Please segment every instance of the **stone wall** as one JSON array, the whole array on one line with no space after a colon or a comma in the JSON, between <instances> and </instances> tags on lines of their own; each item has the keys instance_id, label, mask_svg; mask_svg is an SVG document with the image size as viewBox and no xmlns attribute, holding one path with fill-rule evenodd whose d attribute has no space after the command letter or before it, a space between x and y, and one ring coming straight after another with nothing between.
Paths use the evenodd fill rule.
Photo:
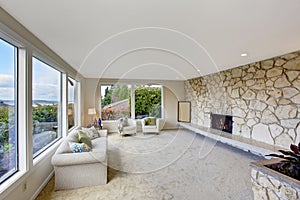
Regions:
<instances>
[{"instance_id":1,"label":"stone wall","mask_svg":"<svg viewBox=\"0 0 300 200\"><path fill-rule=\"evenodd\" d=\"M254 200L298 200L300 197L300 193L299 188L294 187L291 185L287 183L280 181L276 178L272 176L252 168L251 173L252 188L254 195Z\"/></svg>"},{"instance_id":2,"label":"stone wall","mask_svg":"<svg viewBox=\"0 0 300 200\"><path fill-rule=\"evenodd\" d=\"M206 127L210 127L211 120L209 115L212 113L232 115L234 121L233 134L260 141L273 145L287 147L292 143L296 143L300 142L300 125L299 127L300 115L300 51L242 66L217 73L189 80L185 82L185 96L187 101L191 101L192 107L192 123Z\"/></svg>"}]
</instances>

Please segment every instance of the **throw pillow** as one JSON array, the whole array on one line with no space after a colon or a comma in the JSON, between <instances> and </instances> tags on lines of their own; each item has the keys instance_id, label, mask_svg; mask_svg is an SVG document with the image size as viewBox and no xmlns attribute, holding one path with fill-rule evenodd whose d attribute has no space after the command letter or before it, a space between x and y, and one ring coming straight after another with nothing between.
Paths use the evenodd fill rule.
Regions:
<instances>
[{"instance_id":1,"label":"throw pillow","mask_svg":"<svg viewBox=\"0 0 300 200\"><path fill-rule=\"evenodd\" d=\"M147 118L143 121L145 121L145 125L149 125L150 121L150 120L151 119Z\"/></svg>"},{"instance_id":2,"label":"throw pillow","mask_svg":"<svg viewBox=\"0 0 300 200\"><path fill-rule=\"evenodd\" d=\"M149 125L155 126L156 124L156 119L157 118L153 117L148 119L150 120Z\"/></svg>"},{"instance_id":3,"label":"throw pillow","mask_svg":"<svg viewBox=\"0 0 300 200\"><path fill-rule=\"evenodd\" d=\"M87 152L91 151L91 147L90 149L89 146L84 143L79 143L69 142L69 145L72 153L76 153Z\"/></svg>"},{"instance_id":4,"label":"throw pillow","mask_svg":"<svg viewBox=\"0 0 300 200\"><path fill-rule=\"evenodd\" d=\"M86 128L82 127L82 130L91 140L96 138L100 137L99 133L93 125L92 127L88 128Z\"/></svg>"},{"instance_id":5,"label":"throw pillow","mask_svg":"<svg viewBox=\"0 0 300 200\"><path fill-rule=\"evenodd\" d=\"M120 132L123 131L123 127L129 126L128 118L127 117L125 118L120 118L119 121L118 128Z\"/></svg>"},{"instance_id":6,"label":"throw pillow","mask_svg":"<svg viewBox=\"0 0 300 200\"><path fill-rule=\"evenodd\" d=\"M123 127L129 126L128 118L126 117L125 116L123 123Z\"/></svg>"},{"instance_id":7,"label":"throw pillow","mask_svg":"<svg viewBox=\"0 0 300 200\"><path fill-rule=\"evenodd\" d=\"M91 148L92 148L92 141L91 140L84 132L80 131L78 133L78 139L79 143L85 143L87 145Z\"/></svg>"}]
</instances>

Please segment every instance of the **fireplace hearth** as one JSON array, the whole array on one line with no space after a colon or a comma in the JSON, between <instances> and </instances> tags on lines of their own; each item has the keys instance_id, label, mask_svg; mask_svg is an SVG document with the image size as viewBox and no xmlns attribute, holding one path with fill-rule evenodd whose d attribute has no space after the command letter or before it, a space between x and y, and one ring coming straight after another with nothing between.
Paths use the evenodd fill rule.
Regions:
<instances>
[{"instance_id":1,"label":"fireplace hearth","mask_svg":"<svg viewBox=\"0 0 300 200\"><path fill-rule=\"evenodd\" d=\"M232 127L233 125L232 116L227 115L215 114L212 113L211 116L211 128L219 130L230 133L232 133Z\"/></svg>"}]
</instances>

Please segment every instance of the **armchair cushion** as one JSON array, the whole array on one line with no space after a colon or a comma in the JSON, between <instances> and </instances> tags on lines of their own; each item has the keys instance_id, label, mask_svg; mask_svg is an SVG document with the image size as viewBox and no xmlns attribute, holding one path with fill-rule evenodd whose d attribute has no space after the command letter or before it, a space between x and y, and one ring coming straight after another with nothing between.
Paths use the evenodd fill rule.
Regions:
<instances>
[{"instance_id":1,"label":"armchair cushion","mask_svg":"<svg viewBox=\"0 0 300 200\"><path fill-rule=\"evenodd\" d=\"M151 133L151 132L155 133L159 133L160 129L159 131L160 124L159 126L159 119L154 117L147 117L142 119L142 129L143 133Z\"/></svg>"},{"instance_id":2,"label":"armchair cushion","mask_svg":"<svg viewBox=\"0 0 300 200\"><path fill-rule=\"evenodd\" d=\"M148 125L152 126L156 126L156 118L154 117L149 117L148 120L149 125L148 123Z\"/></svg>"}]
</instances>

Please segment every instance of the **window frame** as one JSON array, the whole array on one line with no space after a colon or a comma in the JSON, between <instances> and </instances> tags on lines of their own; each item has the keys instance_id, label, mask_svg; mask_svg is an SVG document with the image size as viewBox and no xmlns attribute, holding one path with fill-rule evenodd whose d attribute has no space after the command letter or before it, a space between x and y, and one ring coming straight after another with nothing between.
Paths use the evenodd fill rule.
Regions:
<instances>
[{"instance_id":1,"label":"window frame","mask_svg":"<svg viewBox=\"0 0 300 200\"><path fill-rule=\"evenodd\" d=\"M107 119L103 120L103 116L101 115L103 115L102 110L103 112L102 103L102 92L101 88L104 87L113 87L114 85L127 86L130 92L129 95L129 100L131 99L132 102L132 90L133 84L121 83L101 83L100 86L100 112L101 120L105 121L114 120L116 119ZM127 117L131 118L133 117L132 112L131 105L129 112L129 116ZM130 101L129 104L131 103Z\"/></svg>"},{"instance_id":2,"label":"window frame","mask_svg":"<svg viewBox=\"0 0 300 200\"><path fill-rule=\"evenodd\" d=\"M16 59L16 70L17 76L14 81L16 89L16 103L15 107L17 111L15 114L16 120L15 127L17 130L16 137L18 140L16 144L18 147L17 151L18 159L18 170L13 174L0 183L0 199L4 198L12 192L17 190L22 193L27 193L26 188L21 191L19 190L22 185L27 184L27 179L37 172L41 166L41 164L49 163L51 156L62 141L61 139L53 144L38 156L34 160L32 152L33 145L32 136L32 58L35 57L49 65L62 73L63 79L61 82L63 88L61 97L63 102L61 110L62 121L61 122L61 131L62 137L66 137L67 133L66 126L66 121L65 117L66 113L65 109L67 100L65 96L67 94L65 77L68 72L75 76L78 72L70 65L63 60L58 56L48 47L37 38L33 37L27 37L30 32L23 27L20 28L20 24L5 12L2 12L4 18L0 23L0 38L18 48L18 52L15 57ZM79 73L78 78L78 126L81 126L81 107L83 106L80 101L81 97L81 85L83 78Z\"/></svg>"},{"instance_id":3,"label":"window frame","mask_svg":"<svg viewBox=\"0 0 300 200\"><path fill-rule=\"evenodd\" d=\"M19 147L19 97L19 69L19 49L21 45L16 42L12 39L8 37L5 35L0 31L0 39L4 42L14 47L14 67L13 65L14 70L13 74L14 80L13 79L14 85L13 89L14 91L14 118L15 146L15 156L14 154L15 160L15 168L14 170L10 170L9 172L4 174L0 179L0 186L17 173L18 173L20 169L19 164L20 166Z\"/></svg>"},{"instance_id":4,"label":"window frame","mask_svg":"<svg viewBox=\"0 0 300 200\"><path fill-rule=\"evenodd\" d=\"M74 129L78 127L80 123L78 122L80 121L79 119L80 99L79 101L80 95L79 97L80 82L71 76L69 74L67 77L68 84L67 85L68 96L67 94L67 109L68 109L69 99L69 90L68 92L69 86L69 82L68 78L70 78L74 81L76 82L74 89L73 97L74 97L73 107L74 111L73 109L74 117L73 115L74 121L74 125L70 128L69 129L68 118L67 121L67 126L68 132L70 132ZM67 118L68 116L68 110L67 111Z\"/></svg>"},{"instance_id":5,"label":"window frame","mask_svg":"<svg viewBox=\"0 0 300 200\"><path fill-rule=\"evenodd\" d=\"M135 115L136 115L135 110L135 91L137 86L139 86L144 85L142 86L149 85L155 85L160 86L161 94L161 106L160 117L157 118L162 119L164 119L164 101L163 88L164 88L163 84L155 84L135 83L128 83L124 82L118 83L114 83L108 82L110 83L102 82L100 84L99 82L100 94L100 107L101 119L104 121L110 121L108 120L103 120L102 117L102 89L101 91L102 86L112 86L117 84L121 85L125 85L130 86L131 108L130 113L130 118L138 120Z\"/></svg>"},{"instance_id":6,"label":"window frame","mask_svg":"<svg viewBox=\"0 0 300 200\"><path fill-rule=\"evenodd\" d=\"M31 93L33 93L33 59L35 59L60 73L60 85L59 83L60 91L60 95L58 109L57 108L58 114L57 119L58 127L57 131L58 135L57 138L56 138L45 146L34 153L32 151L33 162L34 162L40 158L44 153L45 152L55 144L62 139L64 134L63 131L63 116L64 98L63 81L63 76L66 74L58 68L51 62L46 62L49 60L47 59L43 59L43 56L39 56L41 55L34 53L31 57L32 66L31 69ZM31 105L31 110L33 106L33 96L32 94ZM33 137L32 138L32 150L34 146L33 143ZM32 123L32 111L31 113L31 125ZM32 129L30 134L33 136L33 131Z\"/></svg>"},{"instance_id":7,"label":"window frame","mask_svg":"<svg viewBox=\"0 0 300 200\"><path fill-rule=\"evenodd\" d=\"M141 119L145 117L139 118L137 118L136 111L135 106L136 108L136 101L135 103L136 94L136 92L135 94L137 88L139 87L143 87L145 88L154 86L159 86L161 95L160 104L160 112L159 116L161 117L157 117L155 118L162 119L163 119L163 101L164 103L163 98L163 85L161 84L134 84L134 91L131 92L134 92L134 110L135 114L134 112L135 119ZM149 117L154 117L152 116L146 116ZM157 88L159 87L155 87Z\"/></svg>"}]
</instances>

